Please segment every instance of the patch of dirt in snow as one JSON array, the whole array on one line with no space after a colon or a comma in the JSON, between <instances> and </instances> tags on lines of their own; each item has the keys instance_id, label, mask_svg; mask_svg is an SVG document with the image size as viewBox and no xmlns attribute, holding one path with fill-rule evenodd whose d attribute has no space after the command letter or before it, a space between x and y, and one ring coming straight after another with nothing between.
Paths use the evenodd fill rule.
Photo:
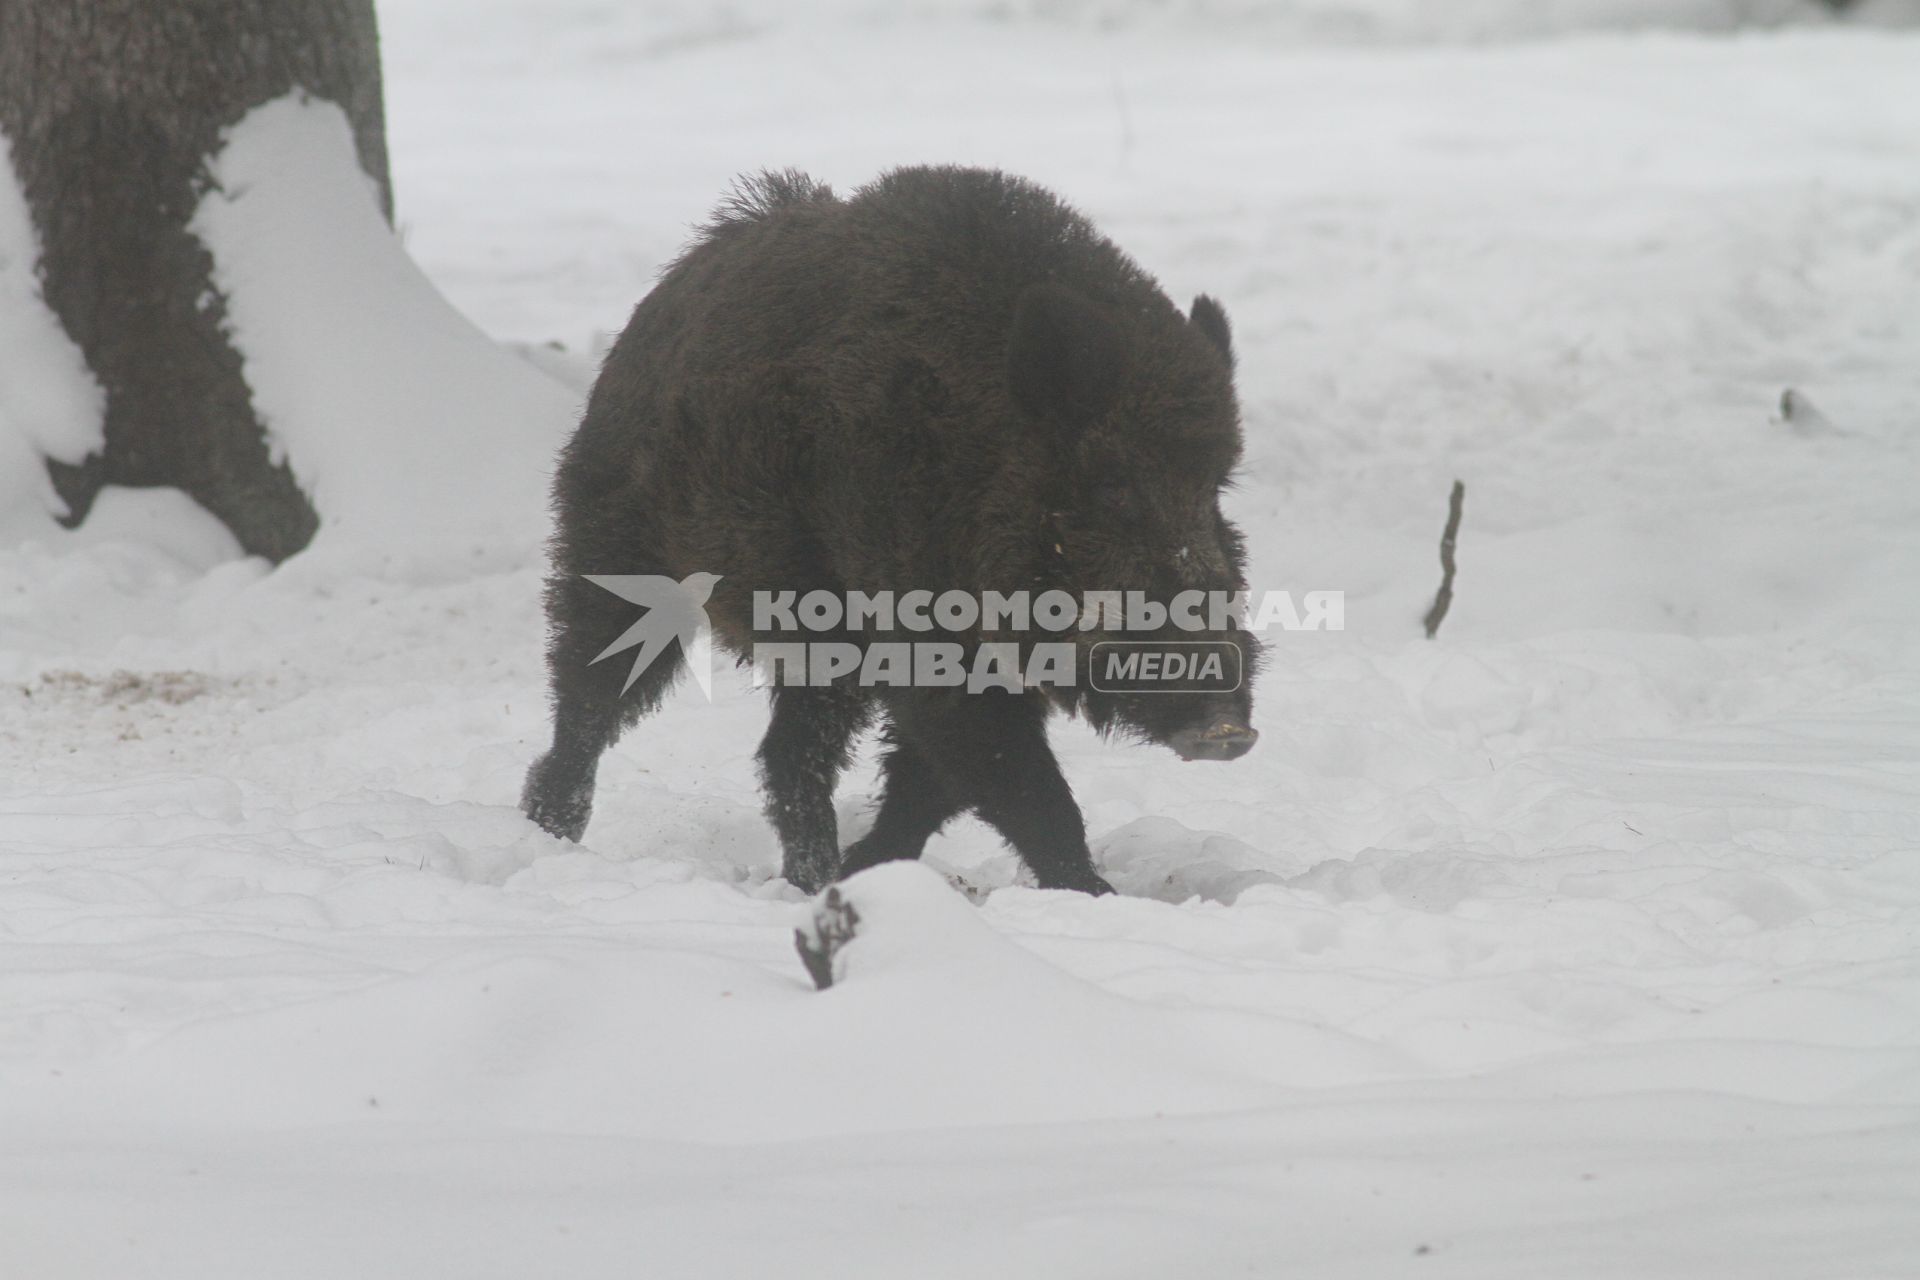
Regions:
<instances>
[{"instance_id":1,"label":"patch of dirt in snow","mask_svg":"<svg viewBox=\"0 0 1920 1280\"><path fill-rule=\"evenodd\" d=\"M27 697L70 697L79 700L105 702L122 708L152 700L176 706L205 695L215 686L208 676L188 671L165 671L142 673L120 670L101 675L69 670L55 670L42 673L37 682L16 686Z\"/></svg>"}]
</instances>

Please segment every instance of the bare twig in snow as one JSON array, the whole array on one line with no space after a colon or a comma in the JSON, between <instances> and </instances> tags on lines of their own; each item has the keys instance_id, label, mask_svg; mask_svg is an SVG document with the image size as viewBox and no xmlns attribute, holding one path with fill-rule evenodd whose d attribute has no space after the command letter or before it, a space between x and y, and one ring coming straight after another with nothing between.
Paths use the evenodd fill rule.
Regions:
<instances>
[{"instance_id":1,"label":"bare twig in snow","mask_svg":"<svg viewBox=\"0 0 1920 1280\"><path fill-rule=\"evenodd\" d=\"M1432 606L1424 618L1425 635L1430 639L1435 636L1450 607L1456 568L1455 557L1456 538L1461 520L1464 495L1464 483L1456 479L1451 490L1448 516L1440 546L1440 557L1443 570L1443 578Z\"/></svg>"},{"instance_id":2,"label":"bare twig in snow","mask_svg":"<svg viewBox=\"0 0 1920 1280\"><path fill-rule=\"evenodd\" d=\"M838 887L830 887L816 906L808 926L795 930L795 946L803 964L817 989L824 990L834 984L833 962L836 955L855 935L860 918L853 905L844 898Z\"/></svg>"},{"instance_id":3,"label":"bare twig in snow","mask_svg":"<svg viewBox=\"0 0 1920 1280\"><path fill-rule=\"evenodd\" d=\"M1806 394L1793 388L1783 390L1779 406L1780 420L1795 433L1802 436L1843 435Z\"/></svg>"}]
</instances>

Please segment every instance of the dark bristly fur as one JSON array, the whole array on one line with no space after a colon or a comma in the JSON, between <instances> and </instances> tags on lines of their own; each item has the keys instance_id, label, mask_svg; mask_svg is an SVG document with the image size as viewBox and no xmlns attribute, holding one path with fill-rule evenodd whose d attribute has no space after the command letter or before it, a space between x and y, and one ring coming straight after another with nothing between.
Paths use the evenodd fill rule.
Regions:
<instances>
[{"instance_id":1,"label":"dark bristly fur","mask_svg":"<svg viewBox=\"0 0 1920 1280\"><path fill-rule=\"evenodd\" d=\"M631 620L631 607L582 574L721 574L707 607L717 642L739 655L752 646L754 591L1142 591L1162 601L1181 590L1244 590L1242 541L1217 504L1241 450L1227 316L1204 296L1184 316L1136 264L1045 189L1000 173L958 167L892 171L846 200L792 170L742 183L638 307L610 354L555 479L556 530L548 592L555 742L529 774L524 807L548 831L577 839L589 818L597 758L622 730L657 705L683 664L659 660L623 696L626 662L590 662ZM1083 662L1079 689L1013 693L924 688L779 688L759 761L788 880L807 889L886 859L913 858L951 816L970 809L1001 830L1044 886L1108 892L1089 857L1081 816L1047 743L1044 722L1056 707L1159 743L1204 724L1249 725L1253 640L1235 630L1164 638L1227 640L1241 649L1248 677L1236 694L1101 695L1086 689L1085 653L1099 632L1072 632ZM871 832L841 855L830 797L854 737L878 714L887 737L884 799ZM759 639L927 640L934 636L900 633Z\"/></svg>"}]
</instances>

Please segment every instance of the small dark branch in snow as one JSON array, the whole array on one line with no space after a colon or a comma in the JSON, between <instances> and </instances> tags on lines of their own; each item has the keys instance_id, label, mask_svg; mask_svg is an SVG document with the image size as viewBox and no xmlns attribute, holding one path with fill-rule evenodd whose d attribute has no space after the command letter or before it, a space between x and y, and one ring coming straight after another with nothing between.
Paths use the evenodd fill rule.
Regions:
<instances>
[{"instance_id":1,"label":"small dark branch in snow","mask_svg":"<svg viewBox=\"0 0 1920 1280\"><path fill-rule=\"evenodd\" d=\"M1448 516L1440 546L1440 557L1443 570L1443 579L1432 606L1424 618L1426 638L1432 639L1436 634L1450 607L1456 568L1455 557L1456 538L1461 520L1464 495L1464 483L1456 479L1451 490Z\"/></svg>"},{"instance_id":2,"label":"small dark branch in snow","mask_svg":"<svg viewBox=\"0 0 1920 1280\"><path fill-rule=\"evenodd\" d=\"M1831 422L1805 394L1793 388L1783 390L1779 406L1780 420L1797 434L1804 436L1839 434Z\"/></svg>"},{"instance_id":3,"label":"small dark branch in snow","mask_svg":"<svg viewBox=\"0 0 1920 1280\"><path fill-rule=\"evenodd\" d=\"M815 907L810 926L795 930L795 946L803 964L817 989L824 990L833 984L833 960L836 955L855 935L860 918L851 903L845 900L837 887L830 887Z\"/></svg>"}]
</instances>

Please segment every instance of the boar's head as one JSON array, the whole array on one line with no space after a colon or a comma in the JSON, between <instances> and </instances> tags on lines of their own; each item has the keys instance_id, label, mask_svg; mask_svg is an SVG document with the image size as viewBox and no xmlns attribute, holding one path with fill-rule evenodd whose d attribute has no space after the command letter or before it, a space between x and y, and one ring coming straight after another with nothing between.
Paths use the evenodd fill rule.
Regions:
<instances>
[{"instance_id":1,"label":"boar's head","mask_svg":"<svg viewBox=\"0 0 1920 1280\"><path fill-rule=\"evenodd\" d=\"M1241 533L1222 515L1219 502L1242 452L1229 324L1219 304L1203 295L1185 317L1162 299L1146 308L1105 304L1058 283L1027 288L1015 310L1008 356L1009 390L1018 409L1032 421L1045 458L1038 496L1043 512L1038 553L1047 585L1083 599L1093 593L1133 593L1150 605L1119 626L1078 630L1077 686L1065 701L1103 732L1120 731L1169 746L1186 759L1233 759L1248 751L1258 735L1251 726L1251 686L1259 646L1235 617L1204 609L1197 631L1191 609L1149 630L1155 614L1189 592L1231 594L1247 590ZM1210 645L1225 661L1227 681L1116 682L1100 668L1117 641L1163 654Z\"/></svg>"}]
</instances>

